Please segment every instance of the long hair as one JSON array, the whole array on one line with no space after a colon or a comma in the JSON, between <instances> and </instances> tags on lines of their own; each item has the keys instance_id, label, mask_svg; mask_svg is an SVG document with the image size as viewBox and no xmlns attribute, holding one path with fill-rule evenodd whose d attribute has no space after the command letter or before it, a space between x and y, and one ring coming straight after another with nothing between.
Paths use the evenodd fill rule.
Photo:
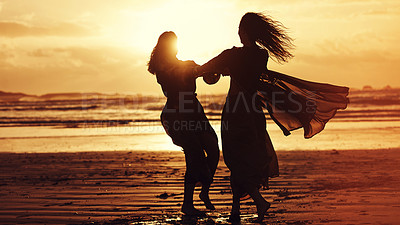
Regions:
<instances>
[{"instance_id":1,"label":"long hair","mask_svg":"<svg viewBox=\"0 0 400 225\"><path fill-rule=\"evenodd\" d=\"M292 43L293 39L287 35L287 28L281 23L272 19L265 15L258 13L249 12L244 15L241 20L239 28L243 30L248 36L250 40L255 42L261 47L265 49L279 62L286 62L293 57L292 53L290 51L295 47Z\"/></svg>"},{"instance_id":2,"label":"long hair","mask_svg":"<svg viewBox=\"0 0 400 225\"><path fill-rule=\"evenodd\" d=\"M166 60L166 56L168 52L171 48L171 42L176 40L177 38L176 34L174 32L170 31L165 31L167 32L162 33L159 38L158 41L151 54L150 59L147 65L148 65L148 71L152 74L156 74L158 70L159 71L162 66L162 65Z\"/></svg>"}]
</instances>

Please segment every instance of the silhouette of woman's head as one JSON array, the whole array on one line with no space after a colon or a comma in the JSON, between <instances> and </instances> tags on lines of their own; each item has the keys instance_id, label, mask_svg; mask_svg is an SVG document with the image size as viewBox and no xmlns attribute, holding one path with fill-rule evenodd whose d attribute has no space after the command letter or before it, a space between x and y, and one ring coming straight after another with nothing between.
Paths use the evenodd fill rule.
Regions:
<instances>
[{"instance_id":1,"label":"silhouette of woman's head","mask_svg":"<svg viewBox=\"0 0 400 225\"><path fill-rule=\"evenodd\" d=\"M150 59L148 63L148 71L153 74L157 73L163 66L161 66L177 58L176 57L178 51L177 48L177 37L175 33L171 31L168 31L161 34L156 45L153 50L151 54Z\"/></svg>"},{"instance_id":2,"label":"silhouette of woman's head","mask_svg":"<svg viewBox=\"0 0 400 225\"><path fill-rule=\"evenodd\" d=\"M260 13L249 12L244 15L241 20L239 27L239 35L242 43L246 46L253 45L257 44L268 51L278 62L286 62L290 58L294 56L289 52L293 48L292 39L286 34L286 28L280 22L272 20L272 19Z\"/></svg>"}]
</instances>

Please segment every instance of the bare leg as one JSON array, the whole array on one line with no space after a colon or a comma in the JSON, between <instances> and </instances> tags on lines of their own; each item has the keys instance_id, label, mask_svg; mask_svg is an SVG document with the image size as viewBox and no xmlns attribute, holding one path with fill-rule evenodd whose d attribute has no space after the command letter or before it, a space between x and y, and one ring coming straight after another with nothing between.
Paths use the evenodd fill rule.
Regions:
<instances>
[{"instance_id":1,"label":"bare leg","mask_svg":"<svg viewBox=\"0 0 400 225\"><path fill-rule=\"evenodd\" d=\"M251 196L255 203L257 208L258 217L257 221L261 223L267 211L270 207L270 203L265 200L260 193L258 188L252 185L246 185L246 189L249 195Z\"/></svg>"},{"instance_id":2,"label":"bare leg","mask_svg":"<svg viewBox=\"0 0 400 225\"><path fill-rule=\"evenodd\" d=\"M184 197L184 199L181 211L185 214L190 216L192 215L196 216L200 216L205 215L205 213L194 208L193 200L193 196L195 187L195 185L196 184L187 182L185 178Z\"/></svg>"},{"instance_id":3,"label":"bare leg","mask_svg":"<svg viewBox=\"0 0 400 225\"><path fill-rule=\"evenodd\" d=\"M215 135L215 133L208 132L204 132L201 137L201 141L203 148L207 155L206 159L209 170L211 177L211 182L216 171L219 160L219 157L220 153L218 145L218 141ZM203 184L201 192L199 196L200 198L204 203L207 209L214 210L216 210L214 206L211 202L209 196L209 191L211 183L207 184Z\"/></svg>"},{"instance_id":4,"label":"bare leg","mask_svg":"<svg viewBox=\"0 0 400 225\"><path fill-rule=\"evenodd\" d=\"M207 132L202 135L201 140L203 148L207 155L206 160L212 176L214 176L215 173L218 165L220 154L220 152L218 144L218 140L215 135L215 133Z\"/></svg>"},{"instance_id":5,"label":"bare leg","mask_svg":"<svg viewBox=\"0 0 400 225\"><path fill-rule=\"evenodd\" d=\"M194 208L193 201L193 195L195 187L195 184L189 183L188 183L185 178L184 189L184 199L182 208Z\"/></svg>"},{"instance_id":6,"label":"bare leg","mask_svg":"<svg viewBox=\"0 0 400 225\"><path fill-rule=\"evenodd\" d=\"M232 222L240 222L240 202L241 192L239 186L238 186L232 181L232 177L231 180L231 187L233 195L233 200L231 214L229 218L229 221Z\"/></svg>"},{"instance_id":7,"label":"bare leg","mask_svg":"<svg viewBox=\"0 0 400 225\"><path fill-rule=\"evenodd\" d=\"M203 184L202 187L202 189L199 195L199 197L204 203L207 209L211 210L215 210L215 208L214 206L211 202L209 196L209 191L210 185L208 184Z\"/></svg>"},{"instance_id":8,"label":"bare leg","mask_svg":"<svg viewBox=\"0 0 400 225\"><path fill-rule=\"evenodd\" d=\"M193 202L193 196L196 184L196 179L194 175L197 171L198 167L198 163L196 160L197 157L195 149L189 148L185 148L185 153L186 169L184 185L184 200L183 202L181 211L185 214L191 216L196 216L205 215L205 213L196 209L195 208Z\"/></svg>"}]
</instances>

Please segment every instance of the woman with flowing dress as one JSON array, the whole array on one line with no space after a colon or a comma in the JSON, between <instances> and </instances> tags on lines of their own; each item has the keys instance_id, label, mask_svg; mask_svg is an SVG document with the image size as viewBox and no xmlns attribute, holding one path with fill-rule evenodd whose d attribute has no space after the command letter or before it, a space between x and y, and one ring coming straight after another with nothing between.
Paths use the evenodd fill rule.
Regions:
<instances>
[{"instance_id":1,"label":"woman with flowing dress","mask_svg":"<svg viewBox=\"0 0 400 225\"><path fill-rule=\"evenodd\" d=\"M326 122L335 115L337 109L346 108L348 88L304 81L266 69L269 56L280 62L285 62L293 56L290 51L293 46L292 40L287 34L284 25L260 13L246 13L241 20L238 33L243 47L235 47L226 50L205 64L196 68L196 73L201 74L205 77L220 74L230 75L230 87L223 110L221 123L222 147L224 160L231 172L230 181L233 194L233 201L230 219L231 223L240 221L240 199L248 193L257 205L258 221L262 221L271 204L262 197L259 191L260 186L267 186L269 177L279 176L278 164L273 145L266 130L266 120L264 115L263 108L267 109L271 117L287 135L293 130L303 127L307 139L322 130Z\"/></svg>"}]
</instances>

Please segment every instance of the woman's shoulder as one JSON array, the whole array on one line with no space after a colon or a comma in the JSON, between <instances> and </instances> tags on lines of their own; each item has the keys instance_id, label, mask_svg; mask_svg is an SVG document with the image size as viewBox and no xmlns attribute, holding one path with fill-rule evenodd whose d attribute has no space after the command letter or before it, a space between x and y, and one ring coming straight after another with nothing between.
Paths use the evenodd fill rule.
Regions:
<instances>
[{"instance_id":1,"label":"woman's shoulder","mask_svg":"<svg viewBox=\"0 0 400 225\"><path fill-rule=\"evenodd\" d=\"M181 60L179 61L182 66L192 67L197 66L197 62L196 64L193 60L187 60L183 61Z\"/></svg>"},{"instance_id":2,"label":"woman's shoulder","mask_svg":"<svg viewBox=\"0 0 400 225\"><path fill-rule=\"evenodd\" d=\"M268 58L269 56L268 50L265 49L260 47L251 47L250 49L249 47L250 54L255 55L262 58Z\"/></svg>"},{"instance_id":3,"label":"woman's shoulder","mask_svg":"<svg viewBox=\"0 0 400 225\"><path fill-rule=\"evenodd\" d=\"M243 47L239 47L233 46L232 48L224 50L227 51L236 52L241 50Z\"/></svg>"},{"instance_id":4,"label":"woman's shoulder","mask_svg":"<svg viewBox=\"0 0 400 225\"><path fill-rule=\"evenodd\" d=\"M233 46L232 48L224 50L225 51L222 51L220 55L228 56L229 55L234 55L240 52L241 47L237 47Z\"/></svg>"},{"instance_id":5,"label":"woman's shoulder","mask_svg":"<svg viewBox=\"0 0 400 225\"><path fill-rule=\"evenodd\" d=\"M248 51L255 52L259 52L257 53L268 55L268 51L266 49L259 47L239 47L233 46L232 48L228 49L227 48L224 52L238 53L243 52L250 52Z\"/></svg>"}]
</instances>

